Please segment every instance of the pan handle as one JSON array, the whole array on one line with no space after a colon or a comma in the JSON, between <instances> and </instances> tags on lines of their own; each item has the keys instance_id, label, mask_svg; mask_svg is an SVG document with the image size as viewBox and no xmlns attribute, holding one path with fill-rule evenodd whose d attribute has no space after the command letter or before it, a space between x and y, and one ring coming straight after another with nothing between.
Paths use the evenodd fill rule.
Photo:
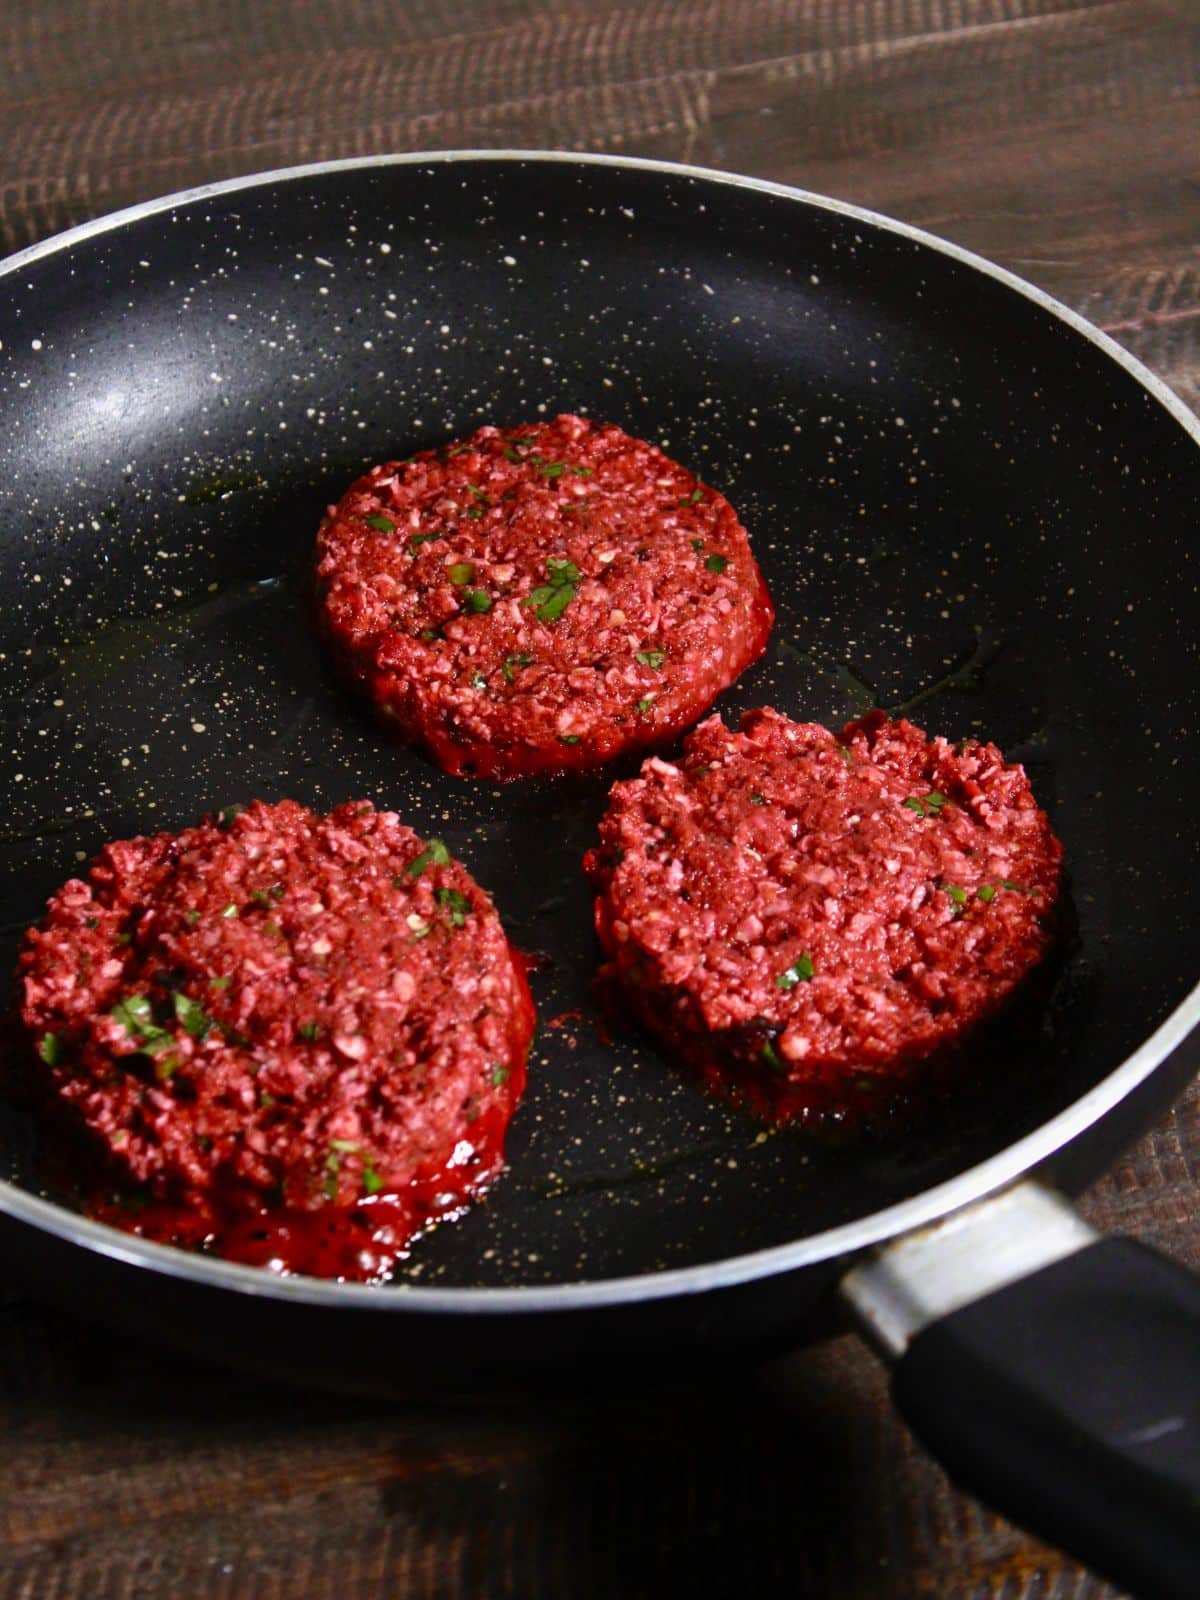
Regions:
<instances>
[{"instance_id":1,"label":"pan handle","mask_svg":"<svg viewBox=\"0 0 1200 1600\"><path fill-rule=\"evenodd\" d=\"M900 1412L956 1481L1010 1518L1065 1550L1139 1597L1200 1598L1200 1277L1131 1239L1101 1237L1056 1193L1029 1180L889 1244L851 1269L840 1289L863 1330L893 1364L892 1392Z\"/></svg>"}]
</instances>

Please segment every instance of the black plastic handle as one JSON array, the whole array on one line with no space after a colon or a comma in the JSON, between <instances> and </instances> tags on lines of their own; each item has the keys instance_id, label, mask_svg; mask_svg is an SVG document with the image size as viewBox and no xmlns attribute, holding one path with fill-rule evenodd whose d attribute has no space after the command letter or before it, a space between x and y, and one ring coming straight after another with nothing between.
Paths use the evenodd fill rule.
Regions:
<instances>
[{"instance_id":1,"label":"black plastic handle","mask_svg":"<svg viewBox=\"0 0 1200 1600\"><path fill-rule=\"evenodd\" d=\"M914 1431L964 1488L1145 1600L1200 1600L1200 1278L1146 1247L1124 1239L1104 1239L947 1315L916 1334L893 1371L893 1398Z\"/></svg>"}]
</instances>

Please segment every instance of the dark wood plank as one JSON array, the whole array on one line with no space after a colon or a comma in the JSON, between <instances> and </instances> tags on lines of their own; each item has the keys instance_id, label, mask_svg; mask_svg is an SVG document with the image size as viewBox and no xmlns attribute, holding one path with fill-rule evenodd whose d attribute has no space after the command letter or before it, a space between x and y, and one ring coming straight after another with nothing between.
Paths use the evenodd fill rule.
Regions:
<instances>
[{"instance_id":1,"label":"dark wood plank","mask_svg":"<svg viewBox=\"0 0 1200 1600\"><path fill-rule=\"evenodd\" d=\"M100 212L182 186L281 164L394 149L524 145L608 151L709 164L802 185L899 215L994 257L1097 320L1193 403L1200 401L1200 21L1190 0L586 0L548 7L519 0L346 3L264 0L238 10L212 0L43 0L0 8L0 248L13 249ZM282 1391L73 1322L16 1297L0 1308L0 1600L323 1600L419 1596L443 1600L676 1593L985 1600L1111 1600L1113 1590L956 1493L888 1409L882 1370L849 1339L695 1389L665 1387L532 1410L385 1408ZM1194 1204L1200 1165L1200 1095L1195 1092L1088 1198L1090 1215L1200 1263Z\"/></svg>"}]
</instances>

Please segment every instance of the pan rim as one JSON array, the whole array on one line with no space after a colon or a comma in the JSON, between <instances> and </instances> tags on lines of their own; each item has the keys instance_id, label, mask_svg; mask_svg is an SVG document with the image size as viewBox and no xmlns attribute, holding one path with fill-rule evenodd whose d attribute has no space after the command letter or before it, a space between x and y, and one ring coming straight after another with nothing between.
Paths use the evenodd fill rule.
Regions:
<instances>
[{"instance_id":1,"label":"pan rim","mask_svg":"<svg viewBox=\"0 0 1200 1600\"><path fill-rule=\"evenodd\" d=\"M78 1215L0 1179L0 1213L116 1262L219 1290L310 1306L391 1312L478 1314L565 1312L704 1293L845 1258L932 1222L1026 1176L1087 1130L1143 1083L1200 1023L1200 981L1152 1034L1113 1071L1063 1110L1003 1150L930 1189L848 1223L783 1244L695 1266L599 1280L519 1287L434 1287L407 1283L373 1286L275 1274L149 1242ZM444 165L471 162L571 164L653 172L762 193L845 217L944 255L1004 285L1084 337L1140 384L1200 447L1200 421L1157 375L1099 328L1043 290L979 254L885 214L790 185L694 165L597 153L514 149L454 149L353 157L273 169L200 185L143 201L73 227L0 260L0 279L78 244L153 215L232 193L332 173L398 166Z\"/></svg>"}]
</instances>

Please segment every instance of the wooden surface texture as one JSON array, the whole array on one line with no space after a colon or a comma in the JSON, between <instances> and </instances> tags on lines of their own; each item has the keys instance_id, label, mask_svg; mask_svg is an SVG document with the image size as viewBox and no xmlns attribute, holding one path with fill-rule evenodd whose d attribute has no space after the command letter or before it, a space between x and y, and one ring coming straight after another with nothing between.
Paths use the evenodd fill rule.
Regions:
<instances>
[{"instance_id":1,"label":"wooden surface texture","mask_svg":"<svg viewBox=\"0 0 1200 1600\"><path fill-rule=\"evenodd\" d=\"M10 250L117 206L203 181L302 161L410 148L520 145L606 151L687 161L783 180L890 212L982 252L1030 278L1107 328L1195 406L1200 400L1200 7L1192 0L583 0L568 4L272 0L0 0L0 248ZM980 1600L1100 1600L1113 1590L956 1493L888 1409L882 1371L849 1339L695 1389L652 1388L616 1402L581 1393L570 1405L497 1410L382 1407L289 1393L95 1330L14 1295L0 1309L0 1600L327 1600L658 1595ZM1195 1092L1088 1198L1088 1214L1200 1263L1195 1213L1200 1160L1200 1099Z\"/></svg>"}]
</instances>

